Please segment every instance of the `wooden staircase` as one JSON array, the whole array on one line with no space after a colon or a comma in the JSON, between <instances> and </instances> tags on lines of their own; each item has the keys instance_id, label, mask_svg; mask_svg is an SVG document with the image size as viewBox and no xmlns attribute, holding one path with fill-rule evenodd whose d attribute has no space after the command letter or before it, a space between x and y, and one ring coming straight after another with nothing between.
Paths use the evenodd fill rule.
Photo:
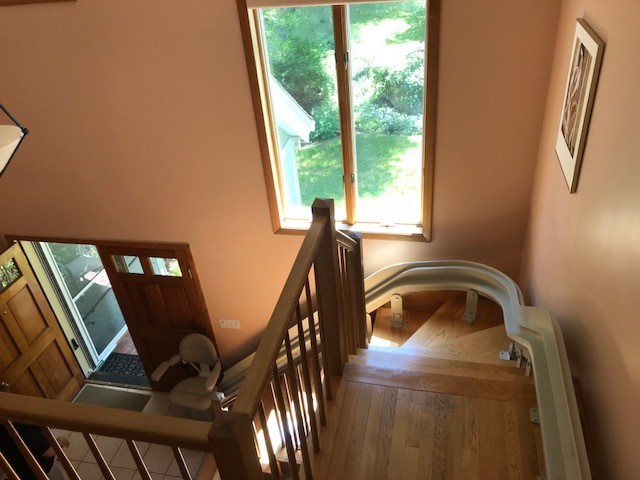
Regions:
<instances>
[{"instance_id":1,"label":"wooden staircase","mask_svg":"<svg viewBox=\"0 0 640 480\"><path fill-rule=\"evenodd\" d=\"M330 411L332 428L321 432L322 451L314 456L314 478L328 479L523 478L535 478L545 473L539 426L530 421L530 408L536 405L535 380L512 362L499 361L498 351L506 349L509 341L505 334L499 307L486 299L482 299L477 320L472 325L460 320L464 307L464 295L454 291L448 295L434 294L443 301L434 309L434 299L420 293L428 308L424 310L414 298L407 302L410 310L405 310L404 339L399 332L389 332L387 311L383 308L378 312L374 335L390 333L401 347L370 346L350 355Z\"/></svg>"}]
</instances>

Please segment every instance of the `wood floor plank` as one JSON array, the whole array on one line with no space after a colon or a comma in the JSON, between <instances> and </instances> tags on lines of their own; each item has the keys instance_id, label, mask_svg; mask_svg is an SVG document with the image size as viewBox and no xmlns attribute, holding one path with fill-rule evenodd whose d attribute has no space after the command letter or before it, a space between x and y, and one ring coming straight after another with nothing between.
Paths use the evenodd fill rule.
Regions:
<instances>
[{"instance_id":1,"label":"wood floor plank","mask_svg":"<svg viewBox=\"0 0 640 480\"><path fill-rule=\"evenodd\" d=\"M430 317L425 322L402 346L410 348L427 348L433 345L445 344L451 337L451 333L454 324L462 314L464 310L464 302L459 298L454 297L446 302Z\"/></svg>"},{"instance_id":2,"label":"wood floor plank","mask_svg":"<svg viewBox=\"0 0 640 480\"><path fill-rule=\"evenodd\" d=\"M361 386L352 382L348 382L344 401L339 421L332 453L330 457L330 463L328 472L326 477L320 478L342 478L342 474L344 470L348 453L348 449L356 411L357 402Z\"/></svg>"},{"instance_id":3,"label":"wood floor plank","mask_svg":"<svg viewBox=\"0 0 640 480\"><path fill-rule=\"evenodd\" d=\"M507 465L509 480L524 480L524 473L522 461L520 442L520 438L517 415L516 404L512 402L503 402L503 408L506 454L505 458Z\"/></svg>"},{"instance_id":4,"label":"wood floor plank","mask_svg":"<svg viewBox=\"0 0 640 480\"><path fill-rule=\"evenodd\" d=\"M380 427L377 442L372 479L378 479L383 480L387 477L390 455L390 451L398 392L397 388L386 388L384 394L383 405L380 420Z\"/></svg>"},{"instance_id":5,"label":"wood floor plank","mask_svg":"<svg viewBox=\"0 0 640 480\"><path fill-rule=\"evenodd\" d=\"M478 379L471 379L447 375L383 369L364 365L355 365L351 363L345 365L344 376L348 381L393 387L469 396L474 397L523 402L535 402L535 389L534 385Z\"/></svg>"},{"instance_id":6,"label":"wood floor plank","mask_svg":"<svg viewBox=\"0 0 640 480\"><path fill-rule=\"evenodd\" d=\"M403 475L403 460L406 441L410 407L412 403L415 392L409 390L401 389L398 392L392 436L388 469L387 479L394 480L400 480Z\"/></svg>"},{"instance_id":7,"label":"wood floor plank","mask_svg":"<svg viewBox=\"0 0 640 480\"><path fill-rule=\"evenodd\" d=\"M543 455L539 454L543 465L541 469L538 460L538 455L536 445L536 441L534 433L534 426L530 420L529 404L515 404L519 437L520 454L524 476L526 478L535 478L544 473Z\"/></svg>"},{"instance_id":8,"label":"wood floor plank","mask_svg":"<svg viewBox=\"0 0 640 480\"><path fill-rule=\"evenodd\" d=\"M358 474L356 478L359 480L366 480L372 477L374 467L378 436L380 429L380 420L382 413L384 395L385 387L379 386L372 386L372 394L367 423L365 431L365 435Z\"/></svg>"},{"instance_id":9,"label":"wood floor plank","mask_svg":"<svg viewBox=\"0 0 640 480\"><path fill-rule=\"evenodd\" d=\"M354 422L351 434L351 441L348 450L349 454L361 454L363 449L368 418L369 416L372 393L374 388L372 385L363 385L361 387L356 408Z\"/></svg>"},{"instance_id":10,"label":"wood floor plank","mask_svg":"<svg viewBox=\"0 0 640 480\"><path fill-rule=\"evenodd\" d=\"M417 479L428 479L432 478L433 455L434 437L433 438L435 421L434 408L434 402L437 395L432 393L419 391L417 395L419 398L419 404L420 414L418 418L418 422L422 433L419 440L418 473Z\"/></svg>"},{"instance_id":11,"label":"wood floor plank","mask_svg":"<svg viewBox=\"0 0 640 480\"><path fill-rule=\"evenodd\" d=\"M498 402L486 399L476 399L475 407L475 413L478 420L478 444L479 474L480 478L495 479L504 479L508 478L508 471L505 459L506 453L503 410L502 405Z\"/></svg>"},{"instance_id":12,"label":"wood floor plank","mask_svg":"<svg viewBox=\"0 0 640 480\"><path fill-rule=\"evenodd\" d=\"M402 480L416 480L418 473L418 462L419 448L410 446L405 446L402 463Z\"/></svg>"}]
</instances>

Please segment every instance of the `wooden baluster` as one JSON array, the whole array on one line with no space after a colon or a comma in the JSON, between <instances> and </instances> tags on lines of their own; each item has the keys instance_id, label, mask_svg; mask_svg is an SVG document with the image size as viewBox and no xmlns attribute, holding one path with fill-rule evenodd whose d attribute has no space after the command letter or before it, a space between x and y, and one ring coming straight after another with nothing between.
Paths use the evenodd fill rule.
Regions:
<instances>
[{"instance_id":1,"label":"wooden baluster","mask_svg":"<svg viewBox=\"0 0 640 480\"><path fill-rule=\"evenodd\" d=\"M280 478L280 474L277 461L275 455L268 426L268 423L264 408L263 403L261 403L258 409L258 413L261 425L267 451L270 466L272 475L275 480L277 480Z\"/></svg>"},{"instance_id":2,"label":"wooden baluster","mask_svg":"<svg viewBox=\"0 0 640 480\"><path fill-rule=\"evenodd\" d=\"M177 464L182 476L183 480L192 480L192 478L185 461L181 449L178 447L172 447L173 454Z\"/></svg>"},{"instance_id":3,"label":"wooden baluster","mask_svg":"<svg viewBox=\"0 0 640 480\"><path fill-rule=\"evenodd\" d=\"M318 286L318 279L316 274L316 270L314 265L314 274L316 285L316 296L318 304L318 331L320 338L320 347L322 354L322 361L320 365L320 358L318 355L318 367L321 365L324 375L325 382L324 383L324 388L326 392L326 397L329 401L333 399L333 393L328 364L328 359L329 357L327 343L325 340L327 336L322 308L321 292Z\"/></svg>"},{"instance_id":4,"label":"wooden baluster","mask_svg":"<svg viewBox=\"0 0 640 480\"><path fill-rule=\"evenodd\" d=\"M281 415L275 399L274 384L274 379L272 379L269 384L269 387L271 391L271 398L273 402L274 407L274 411L276 415L277 423L281 442L281 446L285 446L284 427L284 422Z\"/></svg>"},{"instance_id":5,"label":"wooden baluster","mask_svg":"<svg viewBox=\"0 0 640 480\"><path fill-rule=\"evenodd\" d=\"M304 436L304 429L302 415L302 410L299 399L296 375L296 369L294 364L288 332L285 336L285 341L288 363L288 370L292 395L294 399L294 408L297 420L297 428L300 439L300 445L305 473L305 480L312 480L312 474L310 460L306 438Z\"/></svg>"},{"instance_id":6,"label":"wooden baluster","mask_svg":"<svg viewBox=\"0 0 640 480\"><path fill-rule=\"evenodd\" d=\"M294 413L292 410L292 396L289 387L289 383L288 378L285 374L281 377L283 388L283 393L285 401L286 406L286 410L288 418L288 423L291 428L291 432L294 443L296 449L300 449L300 440L297 429L293 427L295 420Z\"/></svg>"},{"instance_id":7,"label":"wooden baluster","mask_svg":"<svg viewBox=\"0 0 640 480\"><path fill-rule=\"evenodd\" d=\"M295 369L296 379L296 383L298 387L298 400L302 408L301 407L305 436L308 437L309 435L311 426L310 425L310 419L307 414L307 410L304 406L306 402L306 393L304 389L304 385L301 373L301 365L296 365Z\"/></svg>"},{"instance_id":8,"label":"wooden baluster","mask_svg":"<svg viewBox=\"0 0 640 480\"><path fill-rule=\"evenodd\" d=\"M139 475L141 476L142 480L152 480L152 478L141 455L137 446L133 440L126 440L127 444L138 470Z\"/></svg>"},{"instance_id":9,"label":"wooden baluster","mask_svg":"<svg viewBox=\"0 0 640 480\"><path fill-rule=\"evenodd\" d=\"M8 480L20 480L20 479L12 467L0 451L0 471L4 472L4 473L8 478Z\"/></svg>"},{"instance_id":10,"label":"wooden baluster","mask_svg":"<svg viewBox=\"0 0 640 480\"><path fill-rule=\"evenodd\" d=\"M308 278L305 287L306 302L307 308L307 312L310 312L308 318L313 368L313 373L315 388L316 400L318 404L318 411L321 425L326 425L326 413L325 408L323 388L321 376L321 367L318 349L313 306L310 289L309 281Z\"/></svg>"},{"instance_id":11,"label":"wooden baluster","mask_svg":"<svg viewBox=\"0 0 640 480\"><path fill-rule=\"evenodd\" d=\"M65 452L51 431L49 427L44 427L42 430L56 454L66 473L71 480L81 480L81 479Z\"/></svg>"},{"instance_id":12,"label":"wooden baluster","mask_svg":"<svg viewBox=\"0 0 640 480\"><path fill-rule=\"evenodd\" d=\"M312 207L313 217L327 217L327 227L324 232L322 240L317 253L314 268L316 279L316 289L318 293L319 308L322 313L322 326L323 330L322 343L326 345L326 358L323 359L328 368L326 373L342 376L343 367L347 359L344 337L341 333L343 322L343 314L338 259L336 245L335 219L333 209L333 200L324 200L316 199ZM327 376L326 383L331 382Z\"/></svg>"},{"instance_id":13,"label":"wooden baluster","mask_svg":"<svg viewBox=\"0 0 640 480\"><path fill-rule=\"evenodd\" d=\"M307 411L310 424L311 435L314 451L317 452L320 450L319 446L318 429L316 417L314 409L311 387L310 369L307 354L306 343L300 309L299 305L296 310L298 329L298 334L300 347L300 353L302 360L302 374L307 403ZM313 315L308 316L309 324L313 323Z\"/></svg>"},{"instance_id":14,"label":"wooden baluster","mask_svg":"<svg viewBox=\"0 0 640 480\"><path fill-rule=\"evenodd\" d=\"M350 252L348 256L348 264L353 277L353 289L352 294L355 307L356 323L356 344L357 348L367 348L366 311L366 307L364 287L364 274L363 263L362 240L362 234L355 232L348 232L347 235L351 237L357 244L357 248L355 252Z\"/></svg>"},{"instance_id":15,"label":"wooden baluster","mask_svg":"<svg viewBox=\"0 0 640 480\"><path fill-rule=\"evenodd\" d=\"M294 480L299 480L299 475L297 462L295 456L295 451L293 445L291 434L292 426L287 417L287 411L282 392L279 373L276 364L273 368L274 388L275 398L277 407L281 414L281 418L287 423L283 425L285 440L285 445L289 462L290 469Z\"/></svg>"},{"instance_id":16,"label":"wooden baluster","mask_svg":"<svg viewBox=\"0 0 640 480\"><path fill-rule=\"evenodd\" d=\"M32 471L38 480L48 480L48 477L38 462L21 437L11 421L4 420L3 423L8 432Z\"/></svg>"},{"instance_id":17,"label":"wooden baluster","mask_svg":"<svg viewBox=\"0 0 640 480\"><path fill-rule=\"evenodd\" d=\"M349 309L350 342L350 353L355 355L357 352L357 315L355 293L355 273L349 260L352 252L345 250L345 276L348 287Z\"/></svg>"},{"instance_id":18,"label":"wooden baluster","mask_svg":"<svg viewBox=\"0 0 640 480\"><path fill-rule=\"evenodd\" d=\"M108 480L116 480L108 465L94 439L92 435L87 433L83 433L84 437L101 471L103 476Z\"/></svg>"}]
</instances>

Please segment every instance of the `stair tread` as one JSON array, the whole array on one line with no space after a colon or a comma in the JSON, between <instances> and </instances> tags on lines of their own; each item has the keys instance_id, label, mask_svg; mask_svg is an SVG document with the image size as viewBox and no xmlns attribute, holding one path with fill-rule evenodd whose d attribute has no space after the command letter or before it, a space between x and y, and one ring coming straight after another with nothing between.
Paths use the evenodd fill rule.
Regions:
<instances>
[{"instance_id":1,"label":"stair tread","mask_svg":"<svg viewBox=\"0 0 640 480\"><path fill-rule=\"evenodd\" d=\"M357 355L351 355L349 360L355 363L377 366L383 368L401 368L405 370L440 372L448 372L453 375L464 376L478 376L482 378L492 378L503 381L520 381L529 382L529 380L519 380L528 377L524 376L524 369L515 368L509 364L504 366L433 357L409 354L401 352L393 352L373 350L365 350L359 349Z\"/></svg>"},{"instance_id":2,"label":"stair tread","mask_svg":"<svg viewBox=\"0 0 640 480\"><path fill-rule=\"evenodd\" d=\"M521 383L459 376L436 373L408 371L403 369L383 368L367 365L362 365L354 363L348 363L345 367L343 376L347 381L386 386L390 387L450 394L492 399L522 402L535 402L535 386L530 383Z\"/></svg>"}]
</instances>

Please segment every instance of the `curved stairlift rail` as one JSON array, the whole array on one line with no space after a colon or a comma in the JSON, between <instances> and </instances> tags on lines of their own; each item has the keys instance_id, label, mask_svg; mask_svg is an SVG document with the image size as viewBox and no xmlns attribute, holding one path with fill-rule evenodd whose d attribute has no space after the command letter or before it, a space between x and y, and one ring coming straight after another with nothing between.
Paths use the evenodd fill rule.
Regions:
<instances>
[{"instance_id":1,"label":"curved stairlift rail","mask_svg":"<svg viewBox=\"0 0 640 480\"><path fill-rule=\"evenodd\" d=\"M544 308L525 306L520 289L514 281L500 271L478 263L463 261L427 261L396 264L382 269L365 279L366 312L373 311L388 302L393 294L404 294L428 290L474 290L498 303L502 307L507 335L529 351L534 373L546 468L548 479L590 479L591 475L571 374L561 330Z\"/></svg>"}]
</instances>

